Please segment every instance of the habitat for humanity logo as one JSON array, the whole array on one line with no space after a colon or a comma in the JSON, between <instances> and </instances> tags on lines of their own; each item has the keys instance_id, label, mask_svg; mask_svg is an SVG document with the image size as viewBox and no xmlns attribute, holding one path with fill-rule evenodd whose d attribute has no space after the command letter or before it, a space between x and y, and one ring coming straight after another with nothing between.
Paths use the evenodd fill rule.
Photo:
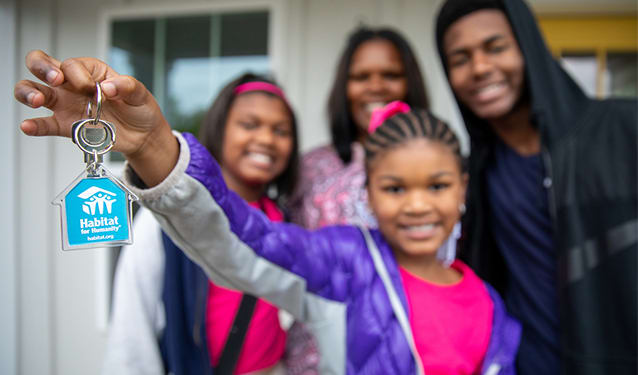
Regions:
<instances>
[{"instance_id":1,"label":"habitat for humanity logo","mask_svg":"<svg viewBox=\"0 0 638 375\"><path fill-rule=\"evenodd\" d=\"M82 205L83 212L90 215L103 214L106 208L106 213L110 214L111 212L113 203L117 201L117 200L113 198L117 194L95 186L92 186L77 196L85 200Z\"/></svg>"}]
</instances>

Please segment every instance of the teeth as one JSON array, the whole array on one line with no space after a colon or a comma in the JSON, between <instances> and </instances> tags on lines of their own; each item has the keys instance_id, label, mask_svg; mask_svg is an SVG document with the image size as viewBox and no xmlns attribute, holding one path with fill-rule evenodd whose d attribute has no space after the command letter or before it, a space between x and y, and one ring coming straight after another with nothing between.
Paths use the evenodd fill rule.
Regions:
<instances>
[{"instance_id":1,"label":"teeth","mask_svg":"<svg viewBox=\"0 0 638 375\"><path fill-rule=\"evenodd\" d=\"M365 108L366 110L367 111L371 113L376 109L382 108L382 107L386 105L386 103L384 102L375 102L371 103L368 103Z\"/></svg>"},{"instance_id":2,"label":"teeth","mask_svg":"<svg viewBox=\"0 0 638 375\"><path fill-rule=\"evenodd\" d=\"M265 154L252 152L253 153L249 153L248 157L254 161L260 163L265 164L269 164L273 161L271 156Z\"/></svg>"},{"instance_id":3,"label":"teeth","mask_svg":"<svg viewBox=\"0 0 638 375\"><path fill-rule=\"evenodd\" d=\"M493 91L501 89L503 86L503 84L501 83L495 83L479 89L477 91L478 94L487 94Z\"/></svg>"},{"instance_id":4,"label":"teeth","mask_svg":"<svg viewBox=\"0 0 638 375\"><path fill-rule=\"evenodd\" d=\"M414 226L410 226L406 227L406 230L411 231L429 231L434 229L434 224L423 224L425 225Z\"/></svg>"}]
</instances>

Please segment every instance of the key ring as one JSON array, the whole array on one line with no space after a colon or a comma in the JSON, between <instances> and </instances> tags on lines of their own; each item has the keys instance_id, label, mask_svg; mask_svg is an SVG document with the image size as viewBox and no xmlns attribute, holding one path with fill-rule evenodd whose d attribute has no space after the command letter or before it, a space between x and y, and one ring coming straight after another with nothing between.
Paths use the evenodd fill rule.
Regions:
<instances>
[{"instance_id":1,"label":"key ring","mask_svg":"<svg viewBox=\"0 0 638 375\"><path fill-rule=\"evenodd\" d=\"M101 112L103 99L101 87L99 83L100 82L96 82L96 107L97 107L94 119L93 120L93 124L95 125L99 123ZM90 118L92 114L92 102L89 100L87 104L87 109L86 114L88 118Z\"/></svg>"},{"instance_id":2,"label":"key ring","mask_svg":"<svg viewBox=\"0 0 638 375\"><path fill-rule=\"evenodd\" d=\"M85 119L74 123L72 136L73 142L77 144L80 149L87 154L91 154L102 155L110 151L115 142L115 130L112 124L103 120L97 120L102 125L103 125L106 136L100 141L94 142L86 138L85 132L82 132L83 127L89 124L93 125L94 119Z\"/></svg>"},{"instance_id":3,"label":"key ring","mask_svg":"<svg viewBox=\"0 0 638 375\"><path fill-rule=\"evenodd\" d=\"M90 99L87 105L87 115L89 118L75 122L72 126L72 139L85 154L93 156L97 161L97 156L102 155L110 151L115 142L115 130L112 124L100 118L103 99L100 83L96 83L96 106L95 117L91 119L92 105ZM86 130L82 131L87 124L96 125L101 124L106 134L98 139L88 139ZM92 135L96 135L94 131Z\"/></svg>"}]
</instances>

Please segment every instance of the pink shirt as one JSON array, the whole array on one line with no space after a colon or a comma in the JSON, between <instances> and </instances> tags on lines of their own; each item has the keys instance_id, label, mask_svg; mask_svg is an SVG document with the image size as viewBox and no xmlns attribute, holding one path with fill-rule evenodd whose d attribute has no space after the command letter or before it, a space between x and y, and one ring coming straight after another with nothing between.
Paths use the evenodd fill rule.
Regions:
<instances>
[{"instance_id":1,"label":"pink shirt","mask_svg":"<svg viewBox=\"0 0 638 375\"><path fill-rule=\"evenodd\" d=\"M279 362L285 352L286 338L286 333L280 326L277 308L264 300L260 299L256 303L254 312L248 328L236 368L235 374L242 374L268 368ZM213 366L217 366L230 329L242 298L243 293L218 286L210 283L209 288L206 319L207 342ZM281 212L272 201L266 198L262 198L258 202L250 203L254 207L259 208L273 221L283 221L283 216Z\"/></svg>"},{"instance_id":2,"label":"pink shirt","mask_svg":"<svg viewBox=\"0 0 638 375\"><path fill-rule=\"evenodd\" d=\"M463 274L462 280L452 285L440 285L431 283L412 274L400 267L400 272L409 305L410 324L413 332L416 347L427 375L445 374L476 374L480 372L483 359L487 350L492 328L493 303L484 284L467 265L457 259L451 266Z\"/></svg>"},{"instance_id":3,"label":"pink shirt","mask_svg":"<svg viewBox=\"0 0 638 375\"><path fill-rule=\"evenodd\" d=\"M352 161L345 166L332 146L324 146L313 150L304 155L301 161L299 182L297 188L290 201L290 211L292 221L308 229L317 229L324 226L339 224L361 224L371 228L377 228L377 223L368 205L367 191L365 187L366 174L364 165L365 157L364 148L357 142L353 142L352 147Z\"/></svg>"}]
</instances>

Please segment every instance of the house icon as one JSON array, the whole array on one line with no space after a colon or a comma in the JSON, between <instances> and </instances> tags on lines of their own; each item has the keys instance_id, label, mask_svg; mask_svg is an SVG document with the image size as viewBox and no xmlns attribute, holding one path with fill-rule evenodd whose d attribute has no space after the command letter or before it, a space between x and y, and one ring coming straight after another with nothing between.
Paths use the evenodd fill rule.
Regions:
<instances>
[{"instance_id":1,"label":"house icon","mask_svg":"<svg viewBox=\"0 0 638 375\"><path fill-rule=\"evenodd\" d=\"M63 191L51 203L60 207L62 239L62 246L63 250L100 247L119 246L132 243L133 239L132 229L132 202L138 199L130 190L107 170L102 167L102 171L98 177L88 176L83 172Z\"/></svg>"}]
</instances>

